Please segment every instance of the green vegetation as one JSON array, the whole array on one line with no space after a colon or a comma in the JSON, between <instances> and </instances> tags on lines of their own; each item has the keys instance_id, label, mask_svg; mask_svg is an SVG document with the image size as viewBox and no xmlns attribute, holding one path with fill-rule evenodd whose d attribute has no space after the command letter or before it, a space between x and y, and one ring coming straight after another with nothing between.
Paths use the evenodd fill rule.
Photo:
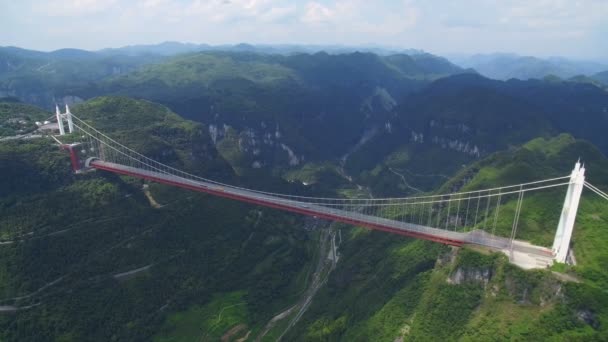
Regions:
<instances>
[{"instance_id":1,"label":"green vegetation","mask_svg":"<svg viewBox=\"0 0 608 342\"><path fill-rule=\"evenodd\" d=\"M213 147L206 128L200 124L184 120L164 106L143 100L134 100L123 97L99 97L74 107L72 111L97 129L103 132L111 133L113 138L125 145L149 157L167 164L181 165L188 169L209 174L223 174L225 178L231 173L227 164L217 153Z\"/></svg>"},{"instance_id":2,"label":"green vegetation","mask_svg":"<svg viewBox=\"0 0 608 342\"><path fill-rule=\"evenodd\" d=\"M586 192L584 195L577 217L573 242L573 246L579 265L574 267L574 271L582 277L600 289L604 289L608 288L608 274L606 271L606 267L608 260L608 251L605 247L603 241L608 238L608 229L606 229L608 220L606 206L605 202L601 199L592 197L596 195Z\"/></svg>"},{"instance_id":3,"label":"green vegetation","mask_svg":"<svg viewBox=\"0 0 608 342\"><path fill-rule=\"evenodd\" d=\"M407 315L419 298L420 282L424 282L425 276L419 274L433 268L435 258L444 247L424 241L405 239L377 232L366 234L358 234L351 229L343 231L343 237L349 235L346 247L341 253L341 259L338 267L330 276L325 288L321 289L310 308L305 314L299 324L294 327L285 338L289 339L318 340L335 340L339 337L344 340L361 339L373 339L378 331L387 331L386 335L390 336L390 329L402 322L386 322L385 318L389 315ZM377 313L395 296L399 296L381 314ZM397 303L411 300L410 306L398 307ZM389 253L378 253L379 249Z\"/></svg>"},{"instance_id":4,"label":"green vegetation","mask_svg":"<svg viewBox=\"0 0 608 342\"><path fill-rule=\"evenodd\" d=\"M453 340L471 341L484 340L601 340L608 337L608 329L604 327L608 313L604 303L608 300L605 263L608 250L601 245L607 238L605 201L586 193L580 209L573 245L579 265L552 269L567 272L565 277L557 277L547 270L525 271L508 263L506 256L501 254L485 254L465 248L448 252L445 248L431 249L437 245L421 241L411 241L391 236L390 244L378 233L361 234L362 229L351 230L349 237L340 249L342 257L338 267L301 321L288 336L293 339L310 341L327 340L368 340L391 341L401 337L404 341ZM469 190L568 174L579 155L589 167L589 179L596 184L608 184L605 172L608 161L591 145L565 134L551 139L537 139L521 147L492 155L460 171L458 175L444 185L443 189L458 189ZM564 196L563 192L550 192L526 196L517 238L544 244L551 244ZM510 232L514 207L514 201L505 201L501 207L504 217L498 221L496 232ZM426 267L413 266L428 257ZM389 162L403 158L390 156ZM414 277L409 273L415 267Z\"/></svg>"},{"instance_id":5,"label":"green vegetation","mask_svg":"<svg viewBox=\"0 0 608 342\"><path fill-rule=\"evenodd\" d=\"M339 174L338 167L328 162L319 164L315 163L308 163L297 169L291 170L285 173L283 177L288 180L302 182L308 184L316 184L318 183L323 186L331 189L335 189L340 187L346 185L347 181Z\"/></svg>"},{"instance_id":6,"label":"green vegetation","mask_svg":"<svg viewBox=\"0 0 608 342\"><path fill-rule=\"evenodd\" d=\"M207 340L218 340L227 332L235 326L244 325L243 330L238 330L238 335L233 337L239 337L246 334L248 327L247 325L248 321L247 304L243 297L244 293L239 292L217 295L207 304L201 307L197 306L183 312L174 313L169 316L161 329L161 333L153 340L159 342L182 341Z\"/></svg>"},{"instance_id":7,"label":"green vegetation","mask_svg":"<svg viewBox=\"0 0 608 342\"><path fill-rule=\"evenodd\" d=\"M174 89L187 84L197 83L201 86L208 86L220 80L226 79L226 75L237 75L241 78L254 82L269 83L291 78L296 79L297 77L293 71L281 65L263 57L253 55L248 58L244 56L225 54L198 53L174 57L167 64L150 65L132 73L124 79L126 88L134 85L154 81L160 81L165 85Z\"/></svg>"},{"instance_id":8,"label":"green vegetation","mask_svg":"<svg viewBox=\"0 0 608 342\"><path fill-rule=\"evenodd\" d=\"M44 111L37 107L13 101L9 99L0 99L0 138L7 136L11 136L33 132L37 127L35 123L37 121L43 121L51 115L50 113Z\"/></svg>"},{"instance_id":9,"label":"green vegetation","mask_svg":"<svg viewBox=\"0 0 608 342\"><path fill-rule=\"evenodd\" d=\"M184 117L214 125L221 130L220 141L224 138L224 126L233 129L226 137L227 142L222 146L223 154L233 157L235 168L250 167L254 161L273 167L290 165L282 144L292 147L298 157L304 156L311 161L325 160L337 157L346 152L359 137L366 124L381 124L395 99L426 84L430 72L418 66L416 61L410 60L412 71L420 80L411 79L408 73L391 64L391 60L371 54L356 53L341 55L324 54L284 56L221 52L203 52L173 57L163 63L146 66L132 73L111 78L82 89L77 93L84 98L100 94L118 94L144 98L164 104ZM441 75L459 72L459 68L453 67L441 70ZM245 151L244 141L253 141L251 148ZM247 152L247 158L243 158L243 152Z\"/></svg>"},{"instance_id":10,"label":"green vegetation","mask_svg":"<svg viewBox=\"0 0 608 342\"><path fill-rule=\"evenodd\" d=\"M163 207L159 209L152 208L141 190L142 181L98 171L74 176L70 170L69 156L47 138L0 143L0 290L0 304L24 308L16 313L0 315L0 340L38 341L48 339L109 341L114 340L149 340L154 336L186 336L193 328L196 312L204 315L229 302L239 301L238 311L225 310L226 316L209 332L213 336L222 336L234 321L240 320L256 331L279 311L292 303L302 289L299 281L307 271L313 249L309 247L309 234L301 228L303 221L296 216L155 184L150 187L151 194ZM123 98L99 98L74 109L90 115L113 136L127 136L135 144L144 144L128 121L130 112L148 113L149 117L142 115L140 129L148 134L145 138L166 146L165 154L170 162L186 170L204 161L210 173L217 172L230 179L229 169L212 149L204 150L206 136L198 124L185 122L161 106ZM113 108L117 126L101 116L102 108ZM147 267L147 271L122 279L115 278L117 274ZM212 318L196 328L206 330Z\"/></svg>"},{"instance_id":11,"label":"green vegetation","mask_svg":"<svg viewBox=\"0 0 608 342\"><path fill-rule=\"evenodd\" d=\"M608 151L604 131L608 98L603 90L586 84L551 80L496 82L474 75L453 75L462 71L441 59L428 55L382 57L367 53L276 56L225 52L193 53L142 66L158 59L29 56L0 49L0 61L10 60L13 70L0 69L0 92L45 105L68 94L91 100L72 107L72 111L115 139L155 159L205 177L254 188L285 193L359 197L473 190L567 175L579 157L587 164L589 181L604 189L608 186L608 162L601 151ZM162 341L254 338L273 317L298 301L309 284L318 235L302 217L150 183L148 195L161 205L153 207L141 188L147 182L102 172L71 175L68 157L48 137L23 141L0 141L0 306L22 310L0 316L0 341L72 340L79 341L157 340ZM288 331L283 340L327 341L464 340L608 340L608 263L606 202L587 193L581 206L573 243L578 266L558 265L549 270L527 272L510 265L503 255L480 253L358 228L341 229L340 261L297 324ZM563 200L563 192L526 193L517 238L549 246ZM32 130L32 122L46 118L50 113L13 101L0 101L0 137ZM504 195L493 231L504 236L510 234L516 199ZM281 335L289 320L285 319L267 335L267 339ZM548 138L565 127L578 138L588 139L600 148L566 134ZM482 215L475 228L489 228L488 220Z\"/></svg>"},{"instance_id":12,"label":"green vegetation","mask_svg":"<svg viewBox=\"0 0 608 342\"><path fill-rule=\"evenodd\" d=\"M71 50L67 49L49 53L38 52L9 47L0 47L0 93L9 94L24 101L46 108L51 109L57 101L65 96L73 97L78 89L89 86L93 82L99 81L108 77L133 71L143 65L162 60L159 56L150 55L140 56L102 55L80 50Z\"/></svg>"},{"instance_id":13,"label":"green vegetation","mask_svg":"<svg viewBox=\"0 0 608 342\"><path fill-rule=\"evenodd\" d=\"M605 86L608 86L608 71L601 71L603 72L596 73L596 74L592 76L593 79L601 83Z\"/></svg>"}]
</instances>

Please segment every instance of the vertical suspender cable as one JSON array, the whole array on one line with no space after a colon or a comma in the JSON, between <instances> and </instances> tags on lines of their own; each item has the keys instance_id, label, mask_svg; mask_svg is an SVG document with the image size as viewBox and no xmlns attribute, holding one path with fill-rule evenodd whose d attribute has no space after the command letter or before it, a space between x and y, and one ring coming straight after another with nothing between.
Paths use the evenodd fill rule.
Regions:
<instances>
[{"instance_id":1,"label":"vertical suspender cable","mask_svg":"<svg viewBox=\"0 0 608 342\"><path fill-rule=\"evenodd\" d=\"M499 191L496 208L495 210L495 214L493 226L492 235L495 235L495 233L498 217L500 209L501 199L502 196L499 188Z\"/></svg>"}]
</instances>

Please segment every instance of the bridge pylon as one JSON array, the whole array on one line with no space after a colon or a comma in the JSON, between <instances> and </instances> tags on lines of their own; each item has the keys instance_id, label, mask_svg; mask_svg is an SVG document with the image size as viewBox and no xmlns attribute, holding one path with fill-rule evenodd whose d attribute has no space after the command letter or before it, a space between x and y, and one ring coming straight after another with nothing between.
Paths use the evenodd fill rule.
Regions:
<instances>
[{"instance_id":1,"label":"bridge pylon","mask_svg":"<svg viewBox=\"0 0 608 342\"><path fill-rule=\"evenodd\" d=\"M72 118L72 114L70 110L68 105L66 103L66 111L65 113L61 113L58 106L56 104L56 117L60 134L61 135L65 135L65 129L63 121L64 117L67 120L69 133L73 133L74 129L74 126Z\"/></svg>"},{"instance_id":2,"label":"bridge pylon","mask_svg":"<svg viewBox=\"0 0 608 342\"><path fill-rule=\"evenodd\" d=\"M579 159L572 171L570 178L570 183L565 198L552 249L555 261L563 263L566 262L576 217L581 196L585 181L585 168L583 164L582 167Z\"/></svg>"}]
</instances>

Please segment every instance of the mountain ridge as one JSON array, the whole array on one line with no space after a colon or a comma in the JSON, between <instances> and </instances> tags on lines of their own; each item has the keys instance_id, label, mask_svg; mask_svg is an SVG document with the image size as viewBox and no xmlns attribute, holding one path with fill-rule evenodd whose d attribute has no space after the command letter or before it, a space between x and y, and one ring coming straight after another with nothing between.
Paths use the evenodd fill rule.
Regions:
<instances>
[{"instance_id":1,"label":"mountain ridge","mask_svg":"<svg viewBox=\"0 0 608 342\"><path fill-rule=\"evenodd\" d=\"M555 75L561 78L569 78L583 74L588 76L607 69L606 63L591 61L574 60L561 57L540 58L531 56L522 56L510 53L496 53L492 54L479 54L468 56L452 56L451 61L464 68L471 68L476 70L485 76L493 79L506 80L513 78L525 80L530 79L541 79L549 75Z\"/></svg>"},{"instance_id":2,"label":"mountain ridge","mask_svg":"<svg viewBox=\"0 0 608 342\"><path fill-rule=\"evenodd\" d=\"M47 137L0 143L0 305L14 314L0 315L0 339L9 341L70 340L131 340L254 339L279 315L264 340L284 335L286 340L445 340L573 339L602 340L608 338L606 248L608 220L603 200L584 193L572 242L578 266L556 265L552 269L527 272L509 264L505 256L467 248L455 250L441 245L257 207L99 171L75 175L70 170L69 156ZM557 79L496 81L429 56L381 56L362 52L343 55L324 53L285 56L238 52L198 52L168 58L114 75L83 77L75 84L67 82L69 71L38 88L54 96L53 84L67 83L70 95L85 101L71 107L73 113L124 144L176 168L235 185L294 195L356 198L400 197L487 188L567 174L579 157L587 164L589 181L603 189L608 185L607 146L603 131L607 124L608 94L594 85ZM565 194L559 189L540 194L526 193L517 238L550 246ZM7 112L0 111L0 122L25 117L32 121L52 113L8 99ZM511 232L515 202L504 196L495 230L506 237ZM288 308L311 304L293 325ZM331 245L337 245L339 259L326 260ZM79 140L77 135L63 137L66 141Z\"/></svg>"}]
</instances>

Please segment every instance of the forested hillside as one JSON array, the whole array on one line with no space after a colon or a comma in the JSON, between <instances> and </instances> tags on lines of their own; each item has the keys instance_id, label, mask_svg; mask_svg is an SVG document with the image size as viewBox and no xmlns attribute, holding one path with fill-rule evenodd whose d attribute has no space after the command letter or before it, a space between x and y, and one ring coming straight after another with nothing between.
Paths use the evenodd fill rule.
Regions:
<instances>
[{"instance_id":1,"label":"forested hillside","mask_svg":"<svg viewBox=\"0 0 608 342\"><path fill-rule=\"evenodd\" d=\"M59 50L48 53L22 49L14 47L0 47L0 98L9 96L18 98L26 102L50 109L54 103L75 103L83 100L75 94L74 90L107 77L130 72L145 64L160 61L162 56L146 55L137 57L121 55L104 55L82 50L70 49Z\"/></svg>"},{"instance_id":2,"label":"forested hillside","mask_svg":"<svg viewBox=\"0 0 608 342\"><path fill-rule=\"evenodd\" d=\"M164 63L143 68L137 72L103 82L96 88L87 89L81 94L124 94L148 99L165 104L185 117L208 124L217 140L244 139L250 150L233 153L233 162L240 167L250 167L257 161L256 165L300 164L302 160L314 160L335 158L347 152L367 129L384 124L395 105L408 93L425 85L432 79L462 71L446 61L434 57L398 55L382 57L367 53L357 53L342 55L331 55L324 53L285 56L219 52L187 55L176 57ZM281 153L289 156L280 160Z\"/></svg>"},{"instance_id":3,"label":"forested hillside","mask_svg":"<svg viewBox=\"0 0 608 342\"><path fill-rule=\"evenodd\" d=\"M36 121L43 121L49 118L51 114L37 107L21 103L16 99L7 98L5 99L0 99L0 138L5 137L25 134L33 131L37 128Z\"/></svg>"},{"instance_id":4,"label":"forested hillside","mask_svg":"<svg viewBox=\"0 0 608 342\"><path fill-rule=\"evenodd\" d=\"M307 225L304 218L154 184L143 190L141 181L100 172L72 175L68 157L48 138L22 141L9 141L0 143L0 309L0 339L10 341L79 340L150 340L169 313L203 306L212 300L222 307L235 300L239 306L235 314L250 330L257 331L279 310L290 304L304 287L319 233L303 230ZM74 108L108 133L156 157L181 168L231 180L231 169L214 150L206 130L199 124L185 121L161 106L147 102L120 98L100 98ZM222 336L224 324L213 331L197 326L196 331Z\"/></svg>"},{"instance_id":5,"label":"forested hillside","mask_svg":"<svg viewBox=\"0 0 608 342\"><path fill-rule=\"evenodd\" d=\"M550 75L556 76L562 78L569 78L579 75L585 75L589 76L593 74L606 69L605 63L556 57L542 58L504 53L497 53L493 54L481 54L470 56L456 56L452 59L456 64L466 68L473 68L485 76L490 78L502 80L508 80L514 78L524 80L533 78L538 79L543 79Z\"/></svg>"},{"instance_id":6,"label":"forested hillside","mask_svg":"<svg viewBox=\"0 0 608 342\"><path fill-rule=\"evenodd\" d=\"M330 162L329 172L335 178L345 177L383 193L395 193L395 187L388 184L400 184L401 191L432 190L462 165L494 152L539 136L547 137L564 131L591 141L606 153L608 149L603 134L608 104L608 92L590 83L548 80L494 81L462 70L433 55L400 55L378 56L368 53L333 55L322 53L287 56L226 52L207 52L176 56L162 63L146 66L135 72L102 81L93 86L82 88L77 95L85 98L100 94L120 94L144 98L163 103L182 116L205 123L220 154L242 175L259 169L282 173L287 179L291 170L317 169ZM441 172L428 172L436 167L439 159Z\"/></svg>"},{"instance_id":7,"label":"forested hillside","mask_svg":"<svg viewBox=\"0 0 608 342\"><path fill-rule=\"evenodd\" d=\"M342 340L412 341L445 340L473 341L478 340L602 340L608 338L608 332L604 323L608 318L607 271L604 266L608 251L597 244L608 239L606 201L586 192L581 208L573 244L580 265L559 270L573 276L560 278L549 270L524 271L508 263L505 255L463 249L457 250L423 241L399 238L382 233L344 227L345 242L341 246L341 261L309 310L286 338L307 341ZM568 161L579 156L587 162L590 179L608 185L607 160L592 144L564 135L550 140L536 139L512 151L493 154L463 170L454 178L446 183L445 187L467 190L503 185L567 173L572 166ZM544 244L551 243L564 193L560 191L539 196L528 197L524 203L518 238ZM513 203L505 202L502 210L509 210Z\"/></svg>"},{"instance_id":8,"label":"forested hillside","mask_svg":"<svg viewBox=\"0 0 608 342\"><path fill-rule=\"evenodd\" d=\"M608 92L594 83L559 79L495 81L460 68L439 57L422 53L377 55L370 53L261 54L241 45L242 51L191 52L175 56L63 50L47 53L8 48L0 49L0 96L14 96L0 100L0 341L217 341L289 341L568 340L607 340L608 336L607 206L604 200L585 191L572 242L577 266L557 265L548 270L524 271L508 263L506 256L472 248L453 249L446 246L244 204L99 171L71 174L69 156L49 137L37 132L34 122L52 117L49 104L70 102L72 112L116 140L156 160L204 177L240 186L295 195L358 197L405 196L481 189L568 174L579 157L585 163L591 183L608 190L608 142L604 133L608 125ZM563 191L526 195L517 238L545 246L550 246L564 196ZM495 228L499 234L509 234L513 220L499 219ZM500 208L506 217L516 209L514 201L505 201ZM338 245L339 259L331 256L332 241ZM62 139L80 141L77 134Z\"/></svg>"},{"instance_id":9,"label":"forested hillside","mask_svg":"<svg viewBox=\"0 0 608 342\"><path fill-rule=\"evenodd\" d=\"M605 85L608 85L608 71L603 71L593 75L592 78L600 82Z\"/></svg>"}]
</instances>

